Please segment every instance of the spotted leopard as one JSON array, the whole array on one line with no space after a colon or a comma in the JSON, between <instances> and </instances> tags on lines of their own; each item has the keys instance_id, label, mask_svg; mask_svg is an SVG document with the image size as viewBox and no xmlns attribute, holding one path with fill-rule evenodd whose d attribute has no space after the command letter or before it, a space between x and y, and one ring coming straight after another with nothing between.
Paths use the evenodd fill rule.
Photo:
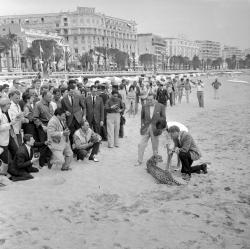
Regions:
<instances>
[{"instance_id":1,"label":"spotted leopard","mask_svg":"<svg viewBox=\"0 0 250 249\"><path fill-rule=\"evenodd\" d=\"M168 170L164 170L158 167L157 166L158 162L162 162L162 156L158 155L153 155L147 162L146 164L147 168L147 172L153 176L159 183L171 185L182 185L182 184L174 179L172 175Z\"/></svg>"}]
</instances>

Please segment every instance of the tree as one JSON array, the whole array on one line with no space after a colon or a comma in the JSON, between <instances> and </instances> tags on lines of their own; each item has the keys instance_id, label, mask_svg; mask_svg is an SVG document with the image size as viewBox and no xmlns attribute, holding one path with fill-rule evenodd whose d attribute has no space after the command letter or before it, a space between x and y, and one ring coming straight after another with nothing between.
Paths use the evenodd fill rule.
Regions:
<instances>
[{"instance_id":1,"label":"tree","mask_svg":"<svg viewBox=\"0 0 250 249\"><path fill-rule=\"evenodd\" d=\"M190 61L188 57L183 57L183 63L184 69L190 69Z\"/></svg>"},{"instance_id":2,"label":"tree","mask_svg":"<svg viewBox=\"0 0 250 249\"><path fill-rule=\"evenodd\" d=\"M192 60L192 65L194 70L195 70L200 67L201 63L201 62L198 56L195 55Z\"/></svg>"},{"instance_id":3,"label":"tree","mask_svg":"<svg viewBox=\"0 0 250 249\"><path fill-rule=\"evenodd\" d=\"M154 66L156 59L156 55L150 54L142 54L139 56L139 60L140 64L144 66L144 68L152 69Z\"/></svg>"},{"instance_id":4,"label":"tree","mask_svg":"<svg viewBox=\"0 0 250 249\"><path fill-rule=\"evenodd\" d=\"M7 70L10 71L9 55L9 51L11 47L11 45L12 45L10 40L9 40L7 36L3 36L1 37L0 35L0 73L2 70L2 66L1 59L2 59L1 55L3 52L6 56L7 64Z\"/></svg>"},{"instance_id":5,"label":"tree","mask_svg":"<svg viewBox=\"0 0 250 249\"><path fill-rule=\"evenodd\" d=\"M207 69L210 69L212 65L212 59L211 58L207 58L206 61Z\"/></svg>"},{"instance_id":6,"label":"tree","mask_svg":"<svg viewBox=\"0 0 250 249\"><path fill-rule=\"evenodd\" d=\"M232 59L230 58L226 58L226 61L228 69L232 69Z\"/></svg>"},{"instance_id":7,"label":"tree","mask_svg":"<svg viewBox=\"0 0 250 249\"><path fill-rule=\"evenodd\" d=\"M247 54L245 58L245 64L246 68L250 68L250 54Z\"/></svg>"}]
</instances>

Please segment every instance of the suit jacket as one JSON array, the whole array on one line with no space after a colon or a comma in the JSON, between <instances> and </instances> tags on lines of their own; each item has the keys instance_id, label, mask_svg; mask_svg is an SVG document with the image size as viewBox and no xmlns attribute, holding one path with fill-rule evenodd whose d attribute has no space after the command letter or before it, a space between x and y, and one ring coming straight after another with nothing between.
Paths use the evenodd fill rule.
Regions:
<instances>
[{"instance_id":1,"label":"suit jacket","mask_svg":"<svg viewBox=\"0 0 250 249\"><path fill-rule=\"evenodd\" d=\"M93 107L93 98L92 96L88 96L85 100L86 112L86 118L90 124L92 123L93 119L94 119L97 124L100 124L100 121L104 121L104 106L102 98L98 96L95 97L95 104Z\"/></svg>"},{"instance_id":2,"label":"suit jacket","mask_svg":"<svg viewBox=\"0 0 250 249\"><path fill-rule=\"evenodd\" d=\"M49 148L52 150L63 150L65 147L66 142L66 138L63 134L64 127L62 125L59 119L55 116L53 116L50 120L48 124L47 129L48 141L52 142L50 146L49 144Z\"/></svg>"},{"instance_id":3,"label":"suit jacket","mask_svg":"<svg viewBox=\"0 0 250 249\"><path fill-rule=\"evenodd\" d=\"M201 157L201 153L194 140L191 135L187 132L185 131L181 131L180 134L179 139L175 140L174 141L176 147L179 147L181 152L186 152L184 153L190 152L191 158L193 161L196 160L197 160Z\"/></svg>"},{"instance_id":4,"label":"suit jacket","mask_svg":"<svg viewBox=\"0 0 250 249\"><path fill-rule=\"evenodd\" d=\"M150 105L146 104L142 106L141 115L141 132L140 130L141 135L145 135L148 129L149 125L152 125L152 129L156 129L156 123L159 119L160 118L165 118L166 120L165 107L164 105L159 103L155 103L154 113L153 114L152 118L150 118ZM160 133L159 134L160 136Z\"/></svg>"},{"instance_id":5,"label":"suit jacket","mask_svg":"<svg viewBox=\"0 0 250 249\"><path fill-rule=\"evenodd\" d=\"M69 116L67 116L67 125L70 126L72 122L74 117L76 117L75 118L79 124L81 123L82 119L85 114L85 105L83 96L82 96L75 94L73 98L73 105L70 103L68 95L64 96L61 101L62 107L65 111L68 111L72 114Z\"/></svg>"},{"instance_id":6,"label":"suit jacket","mask_svg":"<svg viewBox=\"0 0 250 249\"><path fill-rule=\"evenodd\" d=\"M17 152L12 162L9 166L8 172L11 174L16 175L14 174L19 174L27 172L27 168L31 167L32 165L31 159L33 158L33 152L31 147L30 151L30 155L29 156L28 150L25 144L24 144L19 147Z\"/></svg>"}]
</instances>

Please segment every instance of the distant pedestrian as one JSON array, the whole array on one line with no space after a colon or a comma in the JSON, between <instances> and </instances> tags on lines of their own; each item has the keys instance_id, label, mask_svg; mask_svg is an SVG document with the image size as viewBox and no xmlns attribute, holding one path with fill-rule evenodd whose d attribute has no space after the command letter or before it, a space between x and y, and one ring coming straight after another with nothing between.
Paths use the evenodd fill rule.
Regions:
<instances>
[{"instance_id":1,"label":"distant pedestrian","mask_svg":"<svg viewBox=\"0 0 250 249\"><path fill-rule=\"evenodd\" d=\"M186 98L186 102L189 103L189 96L191 92L191 86L189 80L190 79L186 79L185 83L184 84Z\"/></svg>"},{"instance_id":2,"label":"distant pedestrian","mask_svg":"<svg viewBox=\"0 0 250 249\"><path fill-rule=\"evenodd\" d=\"M219 99L218 95L218 91L221 85L222 84L218 81L217 77L215 80L211 85L213 86L214 90L214 99Z\"/></svg>"}]
</instances>

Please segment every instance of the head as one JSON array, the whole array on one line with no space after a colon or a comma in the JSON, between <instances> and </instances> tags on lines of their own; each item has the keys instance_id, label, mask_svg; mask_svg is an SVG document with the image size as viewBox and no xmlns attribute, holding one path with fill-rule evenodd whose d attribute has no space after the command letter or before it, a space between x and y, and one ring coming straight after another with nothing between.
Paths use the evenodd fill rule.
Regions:
<instances>
[{"instance_id":1,"label":"head","mask_svg":"<svg viewBox=\"0 0 250 249\"><path fill-rule=\"evenodd\" d=\"M114 99L118 99L119 98L118 95L119 97L118 92L117 90L112 90L111 95L112 93L112 98Z\"/></svg>"},{"instance_id":2,"label":"head","mask_svg":"<svg viewBox=\"0 0 250 249\"><path fill-rule=\"evenodd\" d=\"M94 83L95 86L98 86L100 83L99 79L98 81L97 79Z\"/></svg>"},{"instance_id":3,"label":"head","mask_svg":"<svg viewBox=\"0 0 250 249\"><path fill-rule=\"evenodd\" d=\"M9 110L11 103L10 99L5 97L4 98L0 98L0 107L2 111L3 112L7 112Z\"/></svg>"},{"instance_id":4,"label":"head","mask_svg":"<svg viewBox=\"0 0 250 249\"><path fill-rule=\"evenodd\" d=\"M53 85L51 85L49 86L49 90L53 95L53 92L55 88Z\"/></svg>"},{"instance_id":5,"label":"head","mask_svg":"<svg viewBox=\"0 0 250 249\"><path fill-rule=\"evenodd\" d=\"M61 87L61 94L64 98L68 93L68 89L65 87Z\"/></svg>"},{"instance_id":6,"label":"head","mask_svg":"<svg viewBox=\"0 0 250 249\"><path fill-rule=\"evenodd\" d=\"M18 79L14 79L13 82L13 86L16 88L18 88L19 84L19 80Z\"/></svg>"},{"instance_id":7,"label":"head","mask_svg":"<svg viewBox=\"0 0 250 249\"><path fill-rule=\"evenodd\" d=\"M85 84L89 83L88 82L88 78L86 77L84 77L83 82Z\"/></svg>"},{"instance_id":8,"label":"head","mask_svg":"<svg viewBox=\"0 0 250 249\"><path fill-rule=\"evenodd\" d=\"M81 124L81 129L85 132L89 129L89 125L88 121L82 121Z\"/></svg>"},{"instance_id":9,"label":"head","mask_svg":"<svg viewBox=\"0 0 250 249\"><path fill-rule=\"evenodd\" d=\"M149 94L147 98L147 104L152 105L156 104L155 103L154 95L153 94Z\"/></svg>"},{"instance_id":10,"label":"head","mask_svg":"<svg viewBox=\"0 0 250 249\"><path fill-rule=\"evenodd\" d=\"M52 99L52 94L48 91L44 91L42 94L42 96L43 100L47 102L48 103L50 103Z\"/></svg>"},{"instance_id":11,"label":"head","mask_svg":"<svg viewBox=\"0 0 250 249\"><path fill-rule=\"evenodd\" d=\"M49 91L49 85L45 84L43 84L40 89L40 94L43 95L41 94L45 91Z\"/></svg>"},{"instance_id":12,"label":"head","mask_svg":"<svg viewBox=\"0 0 250 249\"><path fill-rule=\"evenodd\" d=\"M168 132L170 135L172 139L177 139L179 135L180 131L180 128L177 126L172 126L168 128Z\"/></svg>"},{"instance_id":13,"label":"head","mask_svg":"<svg viewBox=\"0 0 250 249\"><path fill-rule=\"evenodd\" d=\"M96 85L92 85L90 89L91 91L92 96L95 97L97 94L97 86Z\"/></svg>"},{"instance_id":14,"label":"head","mask_svg":"<svg viewBox=\"0 0 250 249\"><path fill-rule=\"evenodd\" d=\"M20 98L20 92L16 90L11 92L10 91L9 96L10 100L14 102L15 104L19 104Z\"/></svg>"},{"instance_id":15,"label":"head","mask_svg":"<svg viewBox=\"0 0 250 249\"><path fill-rule=\"evenodd\" d=\"M28 103L32 103L34 101L34 97L27 92L24 92L22 96L22 98L25 104L26 103L27 104Z\"/></svg>"},{"instance_id":16,"label":"head","mask_svg":"<svg viewBox=\"0 0 250 249\"><path fill-rule=\"evenodd\" d=\"M132 84L129 88L129 92L134 91L135 88Z\"/></svg>"},{"instance_id":17,"label":"head","mask_svg":"<svg viewBox=\"0 0 250 249\"><path fill-rule=\"evenodd\" d=\"M37 89L40 89L41 85L41 80L37 79L32 81L32 85L35 89L39 90Z\"/></svg>"},{"instance_id":18,"label":"head","mask_svg":"<svg viewBox=\"0 0 250 249\"><path fill-rule=\"evenodd\" d=\"M7 84L3 84L2 88L2 92L6 93L6 95L9 91L9 85Z\"/></svg>"},{"instance_id":19,"label":"head","mask_svg":"<svg viewBox=\"0 0 250 249\"><path fill-rule=\"evenodd\" d=\"M24 134L23 139L23 143L31 147L34 145L35 139L34 141L33 135L29 134Z\"/></svg>"},{"instance_id":20,"label":"head","mask_svg":"<svg viewBox=\"0 0 250 249\"><path fill-rule=\"evenodd\" d=\"M68 83L68 86L72 86L70 85L74 86L75 89L77 87L77 83L76 80L70 79Z\"/></svg>"},{"instance_id":21,"label":"head","mask_svg":"<svg viewBox=\"0 0 250 249\"><path fill-rule=\"evenodd\" d=\"M61 97L61 92L59 88L55 88L53 91L53 96L56 101L58 101Z\"/></svg>"},{"instance_id":22,"label":"head","mask_svg":"<svg viewBox=\"0 0 250 249\"><path fill-rule=\"evenodd\" d=\"M61 108L57 108L54 113L54 114L59 120L63 122L66 121L66 116L65 111Z\"/></svg>"},{"instance_id":23,"label":"head","mask_svg":"<svg viewBox=\"0 0 250 249\"><path fill-rule=\"evenodd\" d=\"M68 95L72 97L73 96L75 95L76 87L74 84L69 84L68 87Z\"/></svg>"},{"instance_id":24,"label":"head","mask_svg":"<svg viewBox=\"0 0 250 249\"><path fill-rule=\"evenodd\" d=\"M37 97L37 93L35 88L33 87L31 87L27 89L27 91L30 95L34 97L34 98Z\"/></svg>"}]
</instances>

